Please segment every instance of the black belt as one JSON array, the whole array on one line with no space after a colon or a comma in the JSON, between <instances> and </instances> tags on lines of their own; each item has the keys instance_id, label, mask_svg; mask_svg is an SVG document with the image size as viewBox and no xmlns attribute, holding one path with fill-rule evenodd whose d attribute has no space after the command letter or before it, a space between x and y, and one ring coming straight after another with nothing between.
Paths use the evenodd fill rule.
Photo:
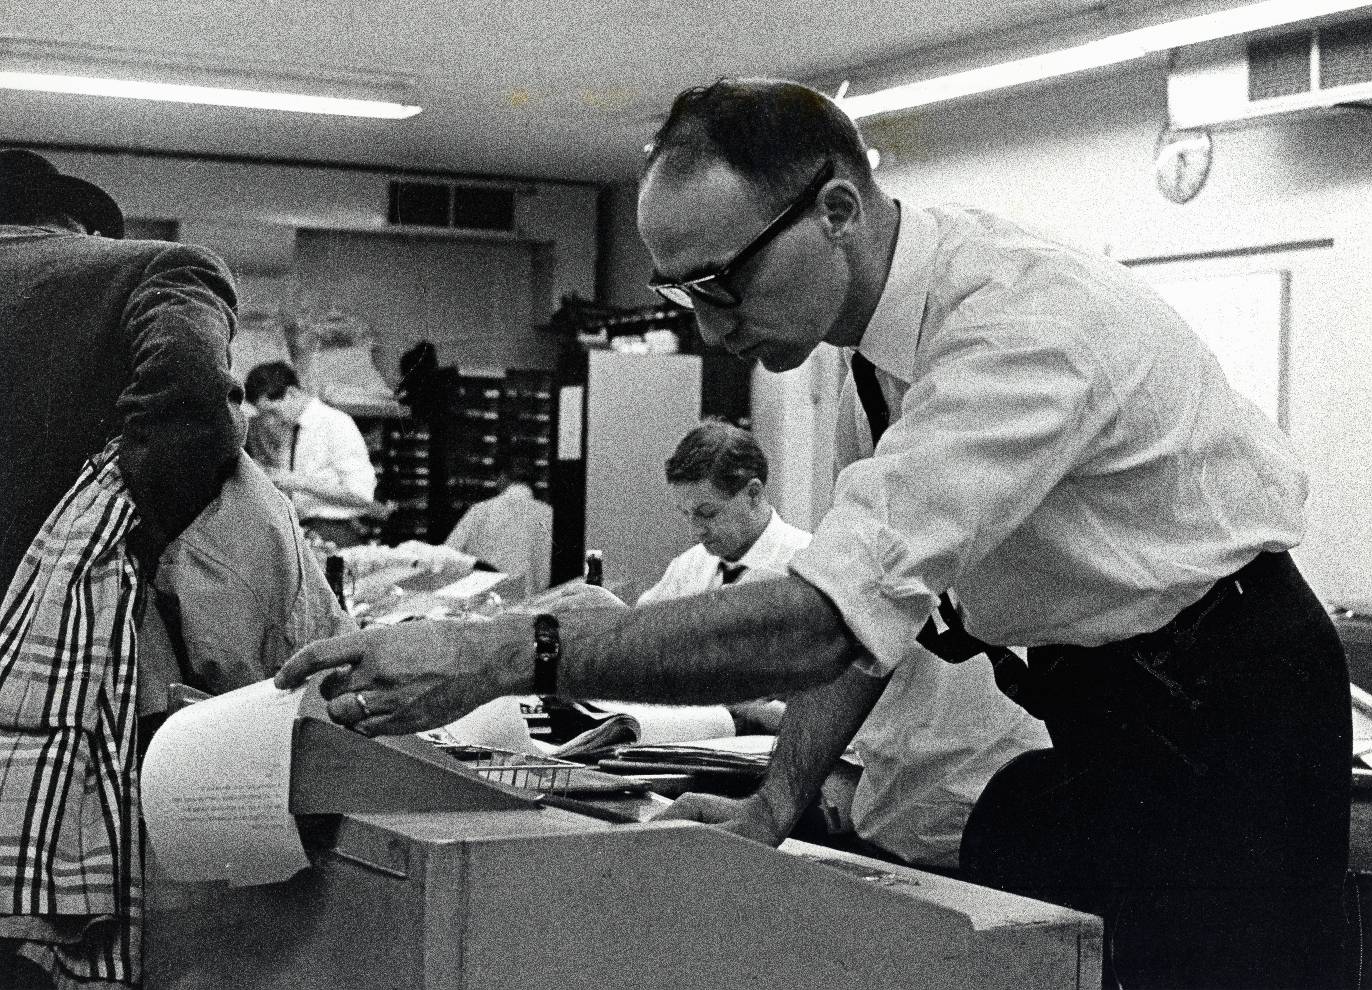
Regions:
<instances>
[{"instance_id":1,"label":"black belt","mask_svg":"<svg viewBox=\"0 0 1372 990\"><path fill-rule=\"evenodd\" d=\"M1050 645L1034 647L1029 650L1031 663L1027 663L1006 647L984 643L966 631L960 611L945 596L940 599L938 614L948 629L939 633L931 620L917 636L918 643L948 663L960 663L979 654L985 654L992 664L998 689L1039 718L1047 720L1055 716L1062 699L1053 697L1044 675L1056 658L1089 659L1094 654L1117 656L1123 653L1146 654L1173 644L1179 636L1189 635L1214 608L1233 594L1242 593L1244 581L1258 581L1268 576L1287 555L1263 553L1237 571L1215 582L1199 600L1183 609L1171 620L1157 630L1094 647L1070 645Z\"/></svg>"}]
</instances>

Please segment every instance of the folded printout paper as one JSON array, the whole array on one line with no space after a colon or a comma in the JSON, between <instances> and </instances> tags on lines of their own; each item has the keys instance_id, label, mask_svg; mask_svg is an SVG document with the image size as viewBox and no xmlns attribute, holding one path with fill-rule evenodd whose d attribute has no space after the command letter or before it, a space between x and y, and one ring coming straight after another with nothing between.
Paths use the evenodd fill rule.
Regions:
<instances>
[{"instance_id":1,"label":"folded printout paper","mask_svg":"<svg viewBox=\"0 0 1372 990\"><path fill-rule=\"evenodd\" d=\"M171 879L185 881L221 880L235 886L281 882L309 865L289 805L292 733L305 690L281 691L269 679L189 706L170 716L151 741L141 773L142 812L159 869Z\"/></svg>"}]
</instances>

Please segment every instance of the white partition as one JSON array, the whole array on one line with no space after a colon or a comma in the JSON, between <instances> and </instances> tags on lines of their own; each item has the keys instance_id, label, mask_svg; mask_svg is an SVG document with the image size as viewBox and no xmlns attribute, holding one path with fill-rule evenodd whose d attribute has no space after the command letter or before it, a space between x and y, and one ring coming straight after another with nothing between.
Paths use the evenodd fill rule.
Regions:
<instances>
[{"instance_id":1,"label":"white partition","mask_svg":"<svg viewBox=\"0 0 1372 990\"><path fill-rule=\"evenodd\" d=\"M605 584L644 588L661 574L670 560L693 542L688 525L672 511L667 500L663 464L681 438L699 421L701 397L701 360L694 355L636 355L594 350L589 356L586 402L586 504L585 547L603 551Z\"/></svg>"},{"instance_id":2,"label":"white partition","mask_svg":"<svg viewBox=\"0 0 1372 990\"><path fill-rule=\"evenodd\" d=\"M1288 300L1288 272L1279 270L1211 274L1181 278L1159 278L1143 273L1168 303L1186 320L1214 352L1231 385L1282 426L1286 427L1286 347Z\"/></svg>"}]
</instances>

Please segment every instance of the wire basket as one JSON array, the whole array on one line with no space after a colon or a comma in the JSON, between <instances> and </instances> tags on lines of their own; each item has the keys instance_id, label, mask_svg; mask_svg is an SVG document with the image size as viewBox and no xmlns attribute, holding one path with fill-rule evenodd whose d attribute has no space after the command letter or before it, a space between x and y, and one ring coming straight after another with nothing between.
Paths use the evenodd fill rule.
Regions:
<instances>
[{"instance_id":1,"label":"wire basket","mask_svg":"<svg viewBox=\"0 0 1372 990\"><path fill-rule=\"evenodd\" d=\"M546 793L564 793L571 788L573 771L586 769L580 764L549 757L536 757L516 752L464 744L438 743L439 747L461 762L466 767L484 778L509 786Z\"/></svg>"}]
</instances>

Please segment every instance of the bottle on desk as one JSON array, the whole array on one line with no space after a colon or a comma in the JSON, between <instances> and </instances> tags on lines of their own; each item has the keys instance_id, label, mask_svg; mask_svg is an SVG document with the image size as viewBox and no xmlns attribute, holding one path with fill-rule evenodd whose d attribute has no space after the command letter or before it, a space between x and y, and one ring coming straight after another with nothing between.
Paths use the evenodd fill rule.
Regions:
<instances>
[{"instance_id":1,"label":"bottle on desk","mask_svg":"<svg viewBox=\"0 0 1372 990\"><path fill-rule=\"evenodd\" d=\"M601 550L591 550L586 553L584 579L587 585L603 586L603 562Z\"/></svg>"}]
</instances>

